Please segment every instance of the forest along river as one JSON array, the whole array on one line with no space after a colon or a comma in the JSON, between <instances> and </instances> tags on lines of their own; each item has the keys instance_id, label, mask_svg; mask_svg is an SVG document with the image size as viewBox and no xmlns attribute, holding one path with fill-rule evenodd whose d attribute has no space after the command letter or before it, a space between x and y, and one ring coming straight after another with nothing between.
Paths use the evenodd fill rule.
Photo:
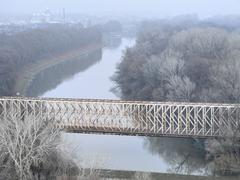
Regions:
<instances>
[{"instance_id":1,"label":"forest along river","mask_svg":"<svg viewBox=\"0 0 240 180\"><path fill-rule=\"evenodd\" d=\"M101 168L123 170L143 171L162 172L167 172L175 161L177 159L181 159L185 152L186 147L192 152L188 145L192 143L187 140L179 141L178 140L162 138L151 138L124 136L102 135L68 134L64 134L64 141L69 148L69 151L73 157L78 158L83 162L84 167L93 167L97 165L97 168ZM116 65L121 61L122 54L125 49L134 45L136 39L128 39L124 38L122 39L113 40L112 44L103 48L94 55L89 55L89 57L84 60L74 60L48 69L36 76L27 93L34 96L48 97L69 98L119 99L110 90L115 84L109 79L114 73L116 69ZM196 163L202 164L201 159L198 154ZM196 169L201 168L201 165ZM196 151L195 155L199 153Z\"/></svg>"}]
</instances>

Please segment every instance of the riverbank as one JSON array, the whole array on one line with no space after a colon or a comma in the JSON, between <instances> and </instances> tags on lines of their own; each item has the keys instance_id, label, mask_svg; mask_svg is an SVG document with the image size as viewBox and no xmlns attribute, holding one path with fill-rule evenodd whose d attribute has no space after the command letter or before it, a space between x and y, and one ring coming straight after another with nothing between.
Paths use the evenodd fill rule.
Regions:
<instances>
[{"instance_id":1,"label":"riverbank","mask_svg":"<svg viewBox=\"0 0 240 180\"><path fill-rule=\"evenodd\" d=\"M16 82L14 88L14 90L15 94L19 94L22 96L26 95L27 90L29 87L35 76L42 71L46 69L54 66L60 63L71 60L72 59L80 58L82 56L86 56L91 53L101 48L102 48L102 44L93 44L95 45L90 45L84 48L76 49L60 54L56 56L40 59L34 63L29 64L18 70L16 74L17 74Z\"/></svg>"},{"instance_id":2,"label":"riverbank","mask_svg":"<svg viewBox=\"0 0 240 180\"><path fill-rule=\"evenodd\" d=\"M147 172L129 171L112 170L104 169L84 169L84 172L87 174L91 174L91 172L96 172L96 174L99 178L100 179L109 179L116 180L120 179L131 180L175 180L226 180L226 178L224 177L209 177L205 176L189 175L184 175L169 173L151 173ZM239 178L240 177L231 178L227 177L228 180L238 180Z\"/></svg>"}]
</instances>

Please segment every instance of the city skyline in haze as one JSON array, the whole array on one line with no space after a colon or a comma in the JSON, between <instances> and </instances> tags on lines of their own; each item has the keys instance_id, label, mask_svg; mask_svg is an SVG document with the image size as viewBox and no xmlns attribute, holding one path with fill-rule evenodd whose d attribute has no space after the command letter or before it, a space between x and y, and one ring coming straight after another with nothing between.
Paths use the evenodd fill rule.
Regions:
<instances>
[{"instance_id":1,"label":"city skyline in haze","mask_svg":"<svg viewBox=\"0 0 240 180\"><path fill-rule=\"evenodd\" d=\"M240 6L240 1L236 0L193 0L130 0L88 0L86 1L82 0L78 1L74 0L34 0L36 1L28 0L9 0L1 3L0 10L1 14L30 14L43 11L47 8L54 12L61 12L63 8L69 13L83 14L94 15L109 15L114 16L125 15L129 15L145 17L167 17L176 16L182 14L195 14L202 18L219 15L239 14Z\"/></svg>"}]
</instances>

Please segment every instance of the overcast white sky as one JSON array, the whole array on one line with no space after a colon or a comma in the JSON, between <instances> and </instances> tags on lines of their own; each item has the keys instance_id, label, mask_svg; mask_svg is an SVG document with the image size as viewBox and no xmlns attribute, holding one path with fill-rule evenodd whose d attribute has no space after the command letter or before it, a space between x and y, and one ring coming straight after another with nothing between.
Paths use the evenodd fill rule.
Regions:
<instances>
[{"instance_id":1,"label":"overcast white sky","mask_svg":"<svg viewBox=\"0 0 240 180\"><path fill-rule=\"evenodd\" d=\"M80 13L95 14L99 15L108 14L114 14L116 15L123 14L140 15L145 16L154 15L162 17L163 16L172 16L180 14L191 14L195 13L202 17L217 15L221 14L236 14L240 13L240 0L0 0L0 12L5 13L32 13L42 11L47 8L54 12L60 12L64 7L67 12Z\"/></svg>"}]
</instances>

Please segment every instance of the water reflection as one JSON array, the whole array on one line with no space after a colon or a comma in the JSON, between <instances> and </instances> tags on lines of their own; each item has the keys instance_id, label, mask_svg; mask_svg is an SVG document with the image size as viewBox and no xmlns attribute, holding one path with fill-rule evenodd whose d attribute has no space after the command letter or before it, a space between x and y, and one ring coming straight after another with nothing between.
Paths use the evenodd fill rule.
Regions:
<instances>
[{"instance_id":1,"label":"water reflection","mask_svg":"<svg viewBox=\"0 0 240 180\"><path fill-rule=\"evenodd\" d=\"M122 43L118 48L114 49L109 49L108 47L104 47L102 51L102 58L100 62L92 66L85 71L77 73L73 78L65 81L60 84L54 89L48 91L44 93L43 97L77 98L86 98L113 99L117 99L114 93L110 92L110 90L114 85L110 78L114 73L116 68L116 64L120 62L123 50L128 46L132 46L136 40L132 39L122 39Z\"/></svg>"},{"instance_id":2,"label":"water reflection","mask_svg":"<svg viewBox=\"0 0 240 180\"><path fill-rule=\"evenodd\" d=\"M30 96L40 96L46 92L52 89L55 89L58 85L67 80L72 78L74 75L87 69L101 60L102 54L102 49L99 49L92 52L89 54L84 55L80 57L68 60L46 69L35 76L27 91L27 95Z\"/></svg>"},{"instance_id":3,"label":"water reflection","mask_svg":"<svg viewBox=\"0 0 240 180\"><path fill-rule=\"evenodd\" d=\"M104 46L108 48L109 49L117 49L119 46L120 48L120 46L122 42L122 38L119 36L104 36L103 38Z\"/></svg>"},{"instance_id":4,"label":"water reflection","mask_svg":"<svg viewBox=\"0 0 240 180\"><path fill-rule=\"evenodd\" d=\"M81 157L84 161L89 160L98 162L100 158L103 163L102 168L118 170L148 171L157 172L167 172L168 166L161 157L155 154L149 153L148 149L144 148L144 138L140 137L126 136L100 135L75 134L64 134L64 140L65 144L71 144L72 147L69 149L73 150L73 157Z\"/></svg>"},{"instance_id":5,"label":"water reflection","mask_svg":"<svg viewBox=\"0 0 240 180\"><path fill-rule=\"evenodd\" d=\"M75 134L64 134L63 138L66 145L69 145L70 150L75 157L81 157L82 161L87 162L91 162L98 161L100 156L101 161L105 161L102 165L103 168L122 170L151 171L154 172L166 172L170 169L175 170L184 161L183 165L179 171L184 172L195 172L199 169L203 169L205 163L204 158L204 152L201 150L203 145L201 141L190 139L149 138L137 137L93 135ZM54 67L47 69L36 77L33 83L28 90L28 95L35 96L73 98L90 98L113 99L118 99L110 90L114 85L110 78L115 72L116 66L121 60L122 53L127 46L134 46L135 39L127 39L123 38L118 46L119 40L116 41L114 46L105 46L101 51L97 51L95 55L90 55L84 59L72 60Z\"/></svg>"},{"instance_id":6,"label":"water reflection","mask_svg":"<svg viewBox=\"0 0 240 180\"><path fill-rule=\"evenodd\" d=\"M145 146L152 154L156 154L162 157L164 161L168 163L169 165L169 171L177 173L190 174L205 174L207 173L205 168L207 163L205 160L206 154L205 150L204 149L204 140L187 138L186 139L180 138L169 138L163 137L161 138L151 137L145 139Z\"/></svg>"}]
</instances>

